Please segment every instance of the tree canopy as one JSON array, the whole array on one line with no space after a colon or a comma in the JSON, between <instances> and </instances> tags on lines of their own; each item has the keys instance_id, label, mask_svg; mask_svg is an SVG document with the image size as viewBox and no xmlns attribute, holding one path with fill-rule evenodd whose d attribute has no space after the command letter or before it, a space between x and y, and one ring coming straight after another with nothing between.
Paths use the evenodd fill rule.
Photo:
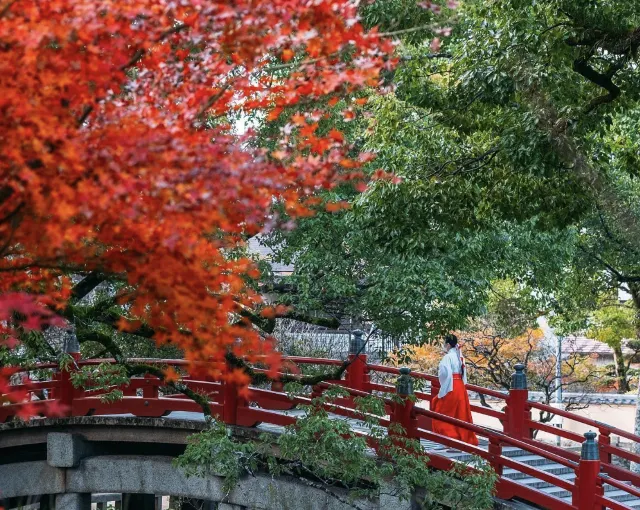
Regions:
<instances>
[{"instance_id":1,"label":"tree canopy","mask_svg":"<svg viewBox=\"0 0 640 510\"><path fill-rule=\"evenodd\" d=\"M298 221L298 229L273 232L272 244L285 261L297 261L293 279L298 294L285 296L282 301L320 308L339 302L340 309L393 331L410 332L413 339L435 336L446 330L461 327L468 319L484 313L496 280L511 279L520 286L523 295L535 296L540 314L554 312L555 322L573 329L583 327L600 294L614 287L636 292L638 221L637 162L640 147L634 120L639 112L636 56L639 26L636 2L502 2L467 1L447 13L450 29L443 33L414 12L415 3L408 2L374 2L366 7L362 19L384 24L399 32L398 65L388 78L395 92L381 96L373 90L346 134L355 144L377 155L365 169L373 175L379 167L397 176L397 181L373 181L361 195L336 189L324 197L346 200L351 208Z\"/></svg>"},{"instance_id":2,"label":"tree canopy","mask_svg":"<svg viewBox=\"0 0 640 510\"><path fill-rule=\"evenodd\" d=\"M56 0L51 2L9 1L0 5L0 146L3 156L0 166L1 304L2 343L11 349L22 332L60 324L59 315L74 321L73 304L105 280L120 282L110 304L121 308L115 316L106 305L98 317L106 324L180 347L189 360L217 360L213 374L246 385L246 373L225 363L225 354L256 356L274 351L242 318L243 311L257 308L261 297L246 283L260 274L248 258L232 255L239 238L262 230L275 197L292 217L309 213L305 198L317 188L332 188L360 165L338 133L318 134L311 116L302 117L292 134L276 136L277 153L250 147L251 132L239 136L232 119L255 112L276 119L287 106L350 93L363 86L377 87L380 71L391 65L391 41L363 29L354 2L278 0L267 2L166 2L159 0L108 2ZM69 277L83 274L85 278L74 287ZM274 353L265 362L277 368L278 358ZM2 369L0 384L5 391L7 369ZM274 76L277 67L294 71Z\"/></svg>"}]
</instances>

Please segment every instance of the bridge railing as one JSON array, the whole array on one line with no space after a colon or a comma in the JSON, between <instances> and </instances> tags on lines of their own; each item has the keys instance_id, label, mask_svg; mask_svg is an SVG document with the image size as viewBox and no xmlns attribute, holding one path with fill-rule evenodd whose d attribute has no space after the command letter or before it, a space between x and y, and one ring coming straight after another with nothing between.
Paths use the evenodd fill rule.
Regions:
<instances>
[{"instance_id":1,"label":"bridge railing","mask_svg":"<svg viewBox=\"0 0 640 510\"><path fill-rule=\"evenodd\" d=\"M612 455L640 462L640 456L611 445L610 436L614 433L633 441L640 441L640 437L562 410L527 401L526 379L523 366L516 367L510 392L506 393L470 385L468 389L505 402L501 411L474 405L473 411L500 420L501 428L495 429L467 423L431 411L429 404L440 388L436 377L421 373L410 374L408 369L368 364L366 355L356 349L349 357L349 364L343 379L319 384L313 390L312 396L320 394L333 385L339 385L347 390L352 397L377 394L386 400L387 416L376 418L380 426L401 425L407 437L435 442L480 458L493 467L499 477L498 496L505 498L518 497L552 510L610 508L617 510L630 507L605 497L603 483L640 497L640 491L629 483L640 487L640 477L612 463ZM0 423L18 414L23 406L30 405L34 414L46 415L49 403L58 402L58 413L70 416L129 414L150 417L162 416L175 411L202 412L201 406L184 395L163 393L165 382L149 374L132 378L129 384L96 390L74 388L70 373L84 366L93 366L115 360L80 360L79 354L73 353L73 362L68 369L60 371L55 364L42 364L32 368L45 373L51 379L23 384L17 382L13 389L21 389L26 395L25 401L0 406ZM186 376L181 380L189 389L207 397L212 414L219 416L225 423L244 426L254 426L261 422L281 426L296 424L296 417L282 412L299 405L310 405L310 397L286 395L277 381L270 389L249 387L246 398L240 397L236 385L195 374L191 376ZM504 448L518 448L575 471L576 481L568 480L504 455ZM532 410L548 411L592 427L599 432L598 442L595 434L586 434L586 439L575 433L536 422L531 419ZM432 423L434 419L472 431L487 441L488 448L477 447L434 433ZM572 503L502 476L506 467L533 477L572 494ZM582 444L582 455L574 453L534 439L532 433L536 428ZM346 398L326 408L335 414L358 420L363 416L354 409L353 399ZM340 366L344 361L288 356L286 363L302 367L306 365ZM141 359L129 361L186 369L189 363L184 360ZM454 461L430 451L430 461L435 468L449 469ZM430 392L414 391L408 381L414 378L430 382ZM104 394L115 389L122 391L124 396L115 402L104 401ZM376 375L379 382L372 382L372 375Z\"/></svg>"}]
</instances>

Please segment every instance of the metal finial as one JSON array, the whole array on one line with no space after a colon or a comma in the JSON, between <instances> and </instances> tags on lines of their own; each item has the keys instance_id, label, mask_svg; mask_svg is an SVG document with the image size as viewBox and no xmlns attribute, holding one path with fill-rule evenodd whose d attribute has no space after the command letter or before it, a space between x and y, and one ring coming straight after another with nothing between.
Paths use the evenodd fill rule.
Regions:
<instances>
[{"instance_id":1,"label":"metal finial","mask_svg":"<svg viewBox=\"0 0 640 510\"><path fill-rule=\"evenodd\" d=\"M349 354L357 355L358 354L365 354L365 348L363 336L364 335L363 331L359 330L353 330L352 333L352 337L350 341L349 350Z\"/></svg>"},{"instance_id":2,"label":"metal finial","mask_svg":"<svg viewBox=\"0 0 640 510\"><path fill-rule=\"evenodd\" d=\"M397 394L403 396L413 395L413 379L411 375L411 369L407 367L403 367L399 370L401 375L398 378L396 384Z\"/></svg>"},{"instance_id":3,"label":"metal finial","mask_svg":"<svg viewBox=\"0 0 640 510\"><path fill-rule=\"evenodd\" d=\"M595 440L597 435L594 431L590 431L584 434L585 440L582 444L581 453L581 460L599 460L599 453L598 446Z\"/></svg>"},{"instance_id":4,"label":"metal finial","mask_svg":"<svg viewBox=\"0 0 640 510\"><path fill-rule=\"evenodd\" d=\"M515 364L515 372L512 376L511 383L511 389L527 389L527 382L525 370L525 365L521 363Z\"/></svg>"},{"instance_id":5,"label":"metal finial","mask_svg":"<svg viewBox=\"0 0 640 510\"><path fill-rule=\"evenodd\" d=\"M80 346L76 335L75 334L73 329L68 329L65 331L64 346L64 353L76 353L80 351Z\"/></svg>"}]
</instances>

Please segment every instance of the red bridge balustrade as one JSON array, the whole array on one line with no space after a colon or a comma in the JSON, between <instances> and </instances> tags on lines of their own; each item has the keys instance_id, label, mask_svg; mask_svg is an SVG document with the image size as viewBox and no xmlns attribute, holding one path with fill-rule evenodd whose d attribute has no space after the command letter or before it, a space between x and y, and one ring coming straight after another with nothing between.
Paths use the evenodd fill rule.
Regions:
<instances>
[{"instance_id":1,"label":"red bridge balustrade","mask_svg":"<svg viewBox=\"0 0 640 510\"><path fill-rule=\"evenodd\" d=\"M529 401L524 365L517 365L510 392L506 393L468 384L468 390L504 402L501 410L472 405L472 412L499 420L500 429L466 423L430 410L430 402L440 389L437 377L405 368L398 368L368 363L362 340L357 333L350 347L349 364L343 379L319 384L312 391L316 395L335 385L345 388L351 396L327 407L332 414L357 419L363 415L354 409L353 397L375 394L386 400L387 416L376 418L380 426L401 425L407 437L435 443L478 457L491 466L498 473L497 496L503 499L516 498L552 510L618 510L637 508L606 497L604 484L640 500L640 476L613 463L613 456L640 463L640 456L611 444L612 434L640 443L640 437L608 425L562 410ZM73 361L68 370L60 370L57 364L40 364L28 370L49 374L46 380L14 385L11 390L25 390L29 396L25 402L0 405L0 423L16 416L25 405L31 405L38 416L46 416L51 403L65 416L130 414L143 417L160 417L176 411L202 413L202 407L184 395L162 394L162 380L152 375L133 377L127 386L108 388L99 391L74 388L70 375L81 367L117 362L103 359L81 360L77 351L71 353ZM294 424L297 418L286 411L312 402L310 398L286 395L278 382L270 389L250 387L248 399L240 398L234 384L201 377L185 376L183 382L188 388L208 397L212 413L228 424L251 427L261 423L283 426ZM486 447L474 446L434 433L431 426L434 418L472 431L485 440ZM532 410L547 411L588 426L597 431L582 435L533 421ZM507 448L545 459L575 472L575 479L559 476L505 455ZM505 469L511 469L571 494L571 498L564 498L504 476ZM533 430L546 432L582 445L580 454L534 439ZM343 360L286 356L285 362L300 367L316 365L341 366ZM186 371L188 364L185 360L151 359L136 359L131 361ZM450 469L456 461L437 451L429 451L430 463L436 469ZM122 399L110 403L102 400L101 395L119 388L124 394ZM427 391L414 391L414 385L427 387Z\"/></svg>"}]
</instances>

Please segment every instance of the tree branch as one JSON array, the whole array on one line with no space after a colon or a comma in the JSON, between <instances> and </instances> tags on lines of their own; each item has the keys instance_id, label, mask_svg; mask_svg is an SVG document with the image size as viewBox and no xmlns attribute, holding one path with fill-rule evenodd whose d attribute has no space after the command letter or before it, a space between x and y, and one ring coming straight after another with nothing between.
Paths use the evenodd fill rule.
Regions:
<instances>
[{"instance_id":1,"label":"tree branch","mask_svg":"<svg viewBox=\"0 0 640 510\"><path fill-rule=\"evenodd\" d=\"M594 110L600 105L612 102L621 95L621 89L613 83L612 79L616 72L624 67L624 60L611 65L605 74L599 73L588 65L587 58L582 58L574 60L573 69L585 78L600 87L608 91L608 93L593 99L585 109L585 113L589 113Z\"/></svg>"},{"instance_id":2,"label":"tree branch","mask_svg":"<svg viewBox=\"0 0 640 510\"><path fill-rule=\"evenodd\" d=\"M0 10L0 18L4 17L8 12L12 6L14 4L18 1L16 0L9 0Z\"/></svg>"},{"instance_id":3,"label":"tree branch","mask_svg":"<svg viewBox=\"0 0 640 510\"><path fill-rule=\"evenodd\" d=\"M129 365L125 363L121 363L125 368L129 377L137 375L151 374L157 377L163 382L165 386L172 388L190 398L195 402L200 405L205 416L211 416L211 411L207 397L192 390L182 383L175 383L170 381L166 381L164 371L156 366L144 364Z\"/></svg>"},{"instance_id":4,"label":"tree branch","mask_svg":"<svg viewBox=\"0 0 640 510\"><path fill-rule=\"evenodd\" d=\"M90 293L94 289L101 283L106 280L106 275L99 272L93 271L79 282L73 287L71 297L77 300L80 300Z\"/></svg>"},{"instance_id":5,"label":"tree branch","mask_svg":"<svg viewBox=\"0 0 640 510\"><path fill-rule=\"evenodd\" d=\"M584 253L597 261L601 264L615 276L619 283L623 283L640 282L640 276L636 276L624 275L617 270L609 264L596 254L591 252L585 248L581 245L578 245L578 248Z\"/></svg>"}]
</instances>

